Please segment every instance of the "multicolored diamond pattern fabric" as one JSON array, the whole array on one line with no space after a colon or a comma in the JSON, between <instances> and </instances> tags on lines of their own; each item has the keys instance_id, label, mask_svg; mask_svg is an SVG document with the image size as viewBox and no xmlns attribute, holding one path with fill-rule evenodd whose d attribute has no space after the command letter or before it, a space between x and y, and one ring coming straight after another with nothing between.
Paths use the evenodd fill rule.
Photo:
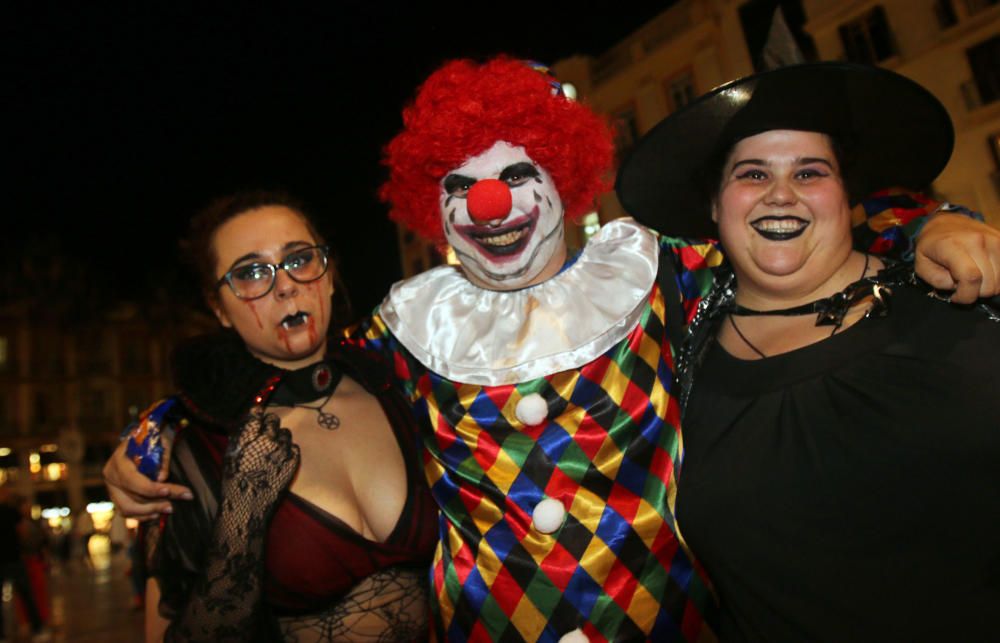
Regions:
<instances>
[{"instance_id":1,"label":"multicolored diamond pattern fabric","mask_svg":"<svg viewBox=\"0 0 1000 643\"><path fill-rule=\"evenodd\" d=\"M930 214L940 211L960 214L984 222L983 215L962 206L939 202L922 194L899 188L892 188L878 191L868 196L854 207L851 214L855 248L865 249L870 253L909 261L913 260L917 237L922 227L927 221Z\"/></svg>"},{"instance_id":2,"label":"multicolored diamond pattern fabric","mask_svg":"<svg viewBox=\"0 0 1000 643\"><path fill-rule=\"evenodd\" d=\"M515 385L481 386L451 382L416 362L375 317L363 342L392 356L397 376L408 390L424 426L425 468L432 491L442 510L440 543L432 572L441 638L450 641L554 641L578 627L592 641L695 641L708 631L705 620L714 607L707 583L679 539L672 514L682 448L678 405L672 394L673 364L664 323L664 302L658 286L653 288L639 325L619 344L584 366ZM711 282L710 271L722 258L710 243L697 247L678 240L663 240L662 248L675 256L682 293L697 300ZM545 498L557 499L567 511L562 526L550 535L533 527L532 510ZM516 403L531 394L541 395L548 407L548 418L535 427L517 420Z\"/></svg>"}]
</instances>

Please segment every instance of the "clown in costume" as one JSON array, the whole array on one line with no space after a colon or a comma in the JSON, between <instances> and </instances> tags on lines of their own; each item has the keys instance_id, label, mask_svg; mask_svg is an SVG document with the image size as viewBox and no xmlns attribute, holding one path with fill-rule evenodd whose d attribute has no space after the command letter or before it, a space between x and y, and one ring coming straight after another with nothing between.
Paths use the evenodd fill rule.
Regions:
<instances>
[{"instance_id":1,"label":"clown in costume","mask_svg":"<svg viewBox=\"0 0 1000 643\"><path fill-rule=\"evenodd\" d=\"M447 640L609 640L697 640L706 631L703 619L712 602L708 588L676 535L671 511L680 445L677 403L671 394L672 373L664 300L656 281L661 242L654 233L628 220L607 224L577 259L568 262L563 221L590 210L612 159L610 133L595 114L558 94L547 77L517 61L498 59L479 67L466 60L447 64L428 79L404 115L405 129L386 148L391 175L381 195L392 204L392 215L431 240L449 242L463 267L443 266L395 285L368 328L368 342L392 354L397 372L425 422L426 472L442 512L440 542L432 572L441 636ZM710 282L709 267L720 260L712 245L684 249Z\"/></svg>"},{"instance_id":2,"label":"clown in costume","mask_svg":"<svg viewBox=\"0 0 1000 643\"><path fill-rule=\"evenodd\" d=\"M449 61L429 77L404 113L404 129L385 149L390 178L381 190L394 218L432 241L450 244L462 266L442 266L394 285L374 316L351 336L359 345L387 356L421 423L426 473L440 508L439 543L431 572L439 638L450 641L710 640L713 601L707 581L688 553L672 517L681 450L679 407L675 395L673 349L723 257L714 243L664 237L626 218L608 223L577 257L567 257L563 220L582 216L605 186L613 155L609 130L596 114L562 96L550 77L518 61L500 57L483 63ZM859 211L860 221L889 221L884 233L866 240L882 250L903 246L900 233L937 205L902 194L886 193L873 211ZM124 455L116 454L105 473L114 496L119 485L149 497L167 487L144 488L125 475ZM943 227L927 224L921 236L925 248ZM156 504L135 505L134 512L155 510Z\"/></svg>"}]
</instances>

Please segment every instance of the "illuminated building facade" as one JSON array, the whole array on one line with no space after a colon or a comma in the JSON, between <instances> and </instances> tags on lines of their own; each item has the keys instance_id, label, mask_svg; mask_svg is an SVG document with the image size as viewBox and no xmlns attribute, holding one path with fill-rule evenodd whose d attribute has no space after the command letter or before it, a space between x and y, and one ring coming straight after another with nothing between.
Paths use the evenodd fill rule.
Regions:
<instances>
[{"instance_id":1,"label":"illuminated building facade","mask_svg":"<svg viewBox=\"0 0 1000 643\"><path fill-rule=\"evenodd\" d=\"M668 114L716 86L760 69L766 54L777 55L786 63L798 60L844 60L881 65L916 80L937 95L951 115L956 131L955 151L948 167L932 187L936 197L983 210L993 224L1000 224L1000 0L680 0L599 57L571 57L552 65L558 78L575 86L580 98L613 121L619 157L627 154L633 142ZM598 219L603 222L626 214L612 193L602 196ZM775 25L775 9L782 8L779 24ZM572 229L568 237L576 233L579 244L582 231Z\"/></svg>"},{"instance_id":2,"label":"illuminated building facade","mask_svg":"<svg viewBox=\"0 0 1000 643\"><path fill-rule=\"evenodd\" d=\"M170 349L181 338L215 326L207 316L192 314L183 321L176 313L161 316L142 314L137 306L120 303L96 318L68 322L73 317L40 313L36 303L27 298L0 306L0 482L33 501L35 513L44 513L51 526L68 526L68 518L107 498L100 469L117 444L120 431L147 405L171 392L167 360Z\"/></svg>"}]
</instances>

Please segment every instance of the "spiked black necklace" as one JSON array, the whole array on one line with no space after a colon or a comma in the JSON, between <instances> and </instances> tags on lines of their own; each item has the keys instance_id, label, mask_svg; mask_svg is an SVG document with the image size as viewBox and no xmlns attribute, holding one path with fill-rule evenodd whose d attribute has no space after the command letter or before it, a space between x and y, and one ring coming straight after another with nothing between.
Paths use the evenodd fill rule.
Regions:
<instances>
[{"instance_id":1,"label":"spiked black necklace","mask_svg":"<svg viewBox=\"0 0 1000 643\"><path fill-rule=\"evenodd\" d=\"M744 334L737 325L734 316L795 316L811 314L817 314L816 326L832 325L831 337L840 329L847 313L854 305L868 297L874 297L876 307L881 310L884 306L883 288L874 279L865 277L868 271L870 257L866 253L864 266L859 280L847 286L844 290L829 297L789 308L766 310L750 309L734 303L729 313L730 325L742 341L758 355L762 358L767 357Z\"/></svg>"},{"instance_id":2,"label":"spiked black necklace","mask_svg":"<svg viewBox=\"0 0 1000 643\"><path fill-rule=\"evenodd\" d=\"M334 414L323 409L331 398L343 376L342 371L334 364L328 361L323 361L304 368L289 372L283 377L280 384L271 398L271 405L310 409L317 413L317 425L327 430L336 430L340 425L340 419ZM318 400L318 404L307 404Z\"/></svg>"}]
</instances>

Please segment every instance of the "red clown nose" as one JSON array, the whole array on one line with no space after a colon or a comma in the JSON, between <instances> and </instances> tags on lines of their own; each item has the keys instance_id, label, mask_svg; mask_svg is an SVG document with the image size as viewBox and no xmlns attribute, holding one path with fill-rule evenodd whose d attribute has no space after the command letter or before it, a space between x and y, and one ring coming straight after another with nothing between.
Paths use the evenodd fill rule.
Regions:
<instances>
[{"instance_id":1,"label":"red clown nose","mask_svg":"<svg viewBox=\"0 0 1000 643\"><path fill-rule=\"evenodd\" d=\"M510 189L505 182L497 179L484 179L476 182L469 190L467 194L467 207L470 217L478 222L505 218L511 210L512 204L512 197Z\"/></svg>"}]
</instances>

